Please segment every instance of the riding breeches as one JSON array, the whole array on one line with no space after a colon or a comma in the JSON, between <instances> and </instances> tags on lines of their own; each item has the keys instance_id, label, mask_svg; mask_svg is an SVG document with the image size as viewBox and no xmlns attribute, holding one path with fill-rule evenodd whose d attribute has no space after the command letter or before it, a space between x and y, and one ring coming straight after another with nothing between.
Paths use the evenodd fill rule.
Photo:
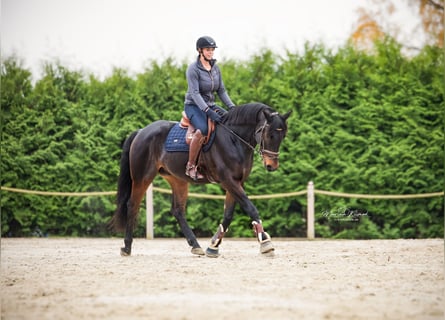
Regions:
<instances>
[{"instance_id":1,"label":"riding breeches","mask_svg":"<svg viewBox=\"0 0 445 320\"><path fill-rule=\"evenodd\" d=\"M186 104L184 108L184 110L191 123L195 128L200 130L203 136L207 136L208 132L208 129L207 114L198 107L198 106L190 104ZM225 113L226 111L222 108L216 105L211 107L210 108L219 113Z\"/></svg>"}]
</instances>

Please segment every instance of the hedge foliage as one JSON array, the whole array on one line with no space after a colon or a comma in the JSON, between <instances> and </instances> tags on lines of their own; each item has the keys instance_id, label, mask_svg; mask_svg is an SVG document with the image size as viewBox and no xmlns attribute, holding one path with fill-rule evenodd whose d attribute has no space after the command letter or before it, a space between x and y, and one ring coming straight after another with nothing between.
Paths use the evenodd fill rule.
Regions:
<instances>
[{"instance_id":1,"label":"hedge foliage","mask_svg":"<svg viewBox=\"0 0 445 320\"><path fill-rule=\"evenodd\" d=\"M311 180L317 189L362 194L417 194L442 191L444 186L444 141L443 120L444 100L443 53L436 47L426 47L414 57L403 56L397 43L387 39L371 54L346 46L334 52L321 45L306 45L303 53L289 52L281 58L266 48L246 61L225 61L220 63L226 85L233 101L240 104L259 100L282 112L294 110L289 122L289 132L281 150L281 166L277 172L267 173L257 161L245 186L247 194L271 194L303 190ZM47 63L42 77L33 84L31 72L23 68L19 57L8 57L2 61L1 74L2 139L1 144L1 185L32 190L78 192L116 190L121 143L133 131L159 119L179 120L186 88L185 72L187 65L170 59L152 63L137 75L131 77L126 70L116 69L104 81L76 70L70 70L57 63ZM444 197L409 200L371 200L340 198L318 195L316 199L316 235L322 237L353 238L410 238L443 237ZM34 234L69 236L106 236L113 233L106 228L115 208L115 196L65 197L28 195L1 191L1 232L3 236L28 236ZM253 201L260 211L266 230L273 236L304 237L306 228L306 200L305 196ZM222 218L223 201L190 198L188 205L188 220L198 236L207 237L213 233ZM179 228L170 213L170 195L155 192L155 237L181 237ZM238 208L228 236L252 236L249 218ZM190 192L222 194L219 185L191 186ZM145 211L143 202L136 237L145 234ZM160 178L156 178L154 185L167 188L167 184Z\"/></svg>"}]
</instances>

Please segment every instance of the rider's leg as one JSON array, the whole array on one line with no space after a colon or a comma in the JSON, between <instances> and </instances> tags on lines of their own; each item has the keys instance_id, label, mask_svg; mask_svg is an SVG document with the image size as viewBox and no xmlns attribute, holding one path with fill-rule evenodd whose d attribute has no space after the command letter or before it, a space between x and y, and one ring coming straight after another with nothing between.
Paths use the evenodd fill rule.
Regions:
<instances>
[{"instance_id":1,"label":"rider's leg","mask_svg":"<svg viewBox=\"0 0 445 320\"><path fill-rule=\"evenodd\" d=\"M208 130L207 123L207 115L198 106L192 105L185 105L185 111L192 124L196 129L191 141L189 149L189 157L187 165L185 174L195 180L199 180L205 177L197 171L197 161L200 150L203 143Z\"/></svg>"},{"instance_id":2,"label":"rider's leg","mask_svg":"<svg viewBox=\"0 0 445 320\"><path fill-rule=\"evenodd\" d=\"M199 180L204 179L204 176L198 172L197 165L197 159L202 145L204 141L204 137L199 129L197 129L193 135L193 137L190 144L189 151L189 159L186 167L186 171L185 174L195 180Z\"/></svg>"}]
</instances>

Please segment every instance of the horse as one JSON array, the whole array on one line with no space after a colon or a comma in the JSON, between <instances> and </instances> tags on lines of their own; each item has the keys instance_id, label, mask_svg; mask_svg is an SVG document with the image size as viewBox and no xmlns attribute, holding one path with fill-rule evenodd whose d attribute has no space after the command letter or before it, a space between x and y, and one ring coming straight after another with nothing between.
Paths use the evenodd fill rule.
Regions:
<instances>
[{"instance_id":1,"label":"horse","mask_svg":"<svg viewBox=\"0 0 445 320\"><path fill-rule=\"evenodd\" d=\"M279 148L287 132L287 120L291 112L281 115L269 106L262 103L250 103L231 108L222 118L222 122L216 125L212 144L206 152L201 151L198 159L199 170L206 178L196 181L184 174L189 152L167 152L164 143L175 122L164 120L155 121L144 128L131 133L123 143L118 182L117 201L117 208L111 220L111 225L117 232L125 232L124 245L121 249L121 256L130 256L133 239L133 233L140 204L148 187L158 174L168 182L172 190L171 213L176 219L184 236L191 247L192 254L218 258L220 244L232 221L235 205L239 204L242 209L251 219L254 233L260 245L260 253L265 254L273 254L274 248L269 234L264 231L258 210L245 193L243 186L251 171L255 152L260 153L266 171L275 171L279 165ZM205 253L198 242L186 219L186 203L188 195L188 187L190 183L200 184L217 183L225 190L224 216Z\"/></svg>"}]
</instances>

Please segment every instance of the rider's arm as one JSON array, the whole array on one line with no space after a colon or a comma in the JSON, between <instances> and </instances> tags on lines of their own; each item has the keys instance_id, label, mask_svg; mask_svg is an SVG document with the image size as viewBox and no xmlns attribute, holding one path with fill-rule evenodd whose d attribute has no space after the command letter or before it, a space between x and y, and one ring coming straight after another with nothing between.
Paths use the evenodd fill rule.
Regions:
<instances>
[{"instance_id":1,"label":"rider's arm","mask_svg":"<svg viewBox=\"0 0 445 320\"><path fill-rule=\"evenodd\" d=\"M235 107L235 105L231 100L226 90L224 89L222 92L221 88L218 92L218 95L221 100L226 106L230 108Z\"/></svg>"},{"instance_id":2,"label":"rider's arm","mask_svg":"<svg viewBox=\"0 0 445 320\"><path fill-rule=\"evenodd\" d=\"M220 71L219 72L219 79L220 85L218 90L217 93L222 102L228 107L231 108L235 106L235 105L230 98L225 88L225 86L222 79L222 75Z\"/></svg>"}]
</instances>

